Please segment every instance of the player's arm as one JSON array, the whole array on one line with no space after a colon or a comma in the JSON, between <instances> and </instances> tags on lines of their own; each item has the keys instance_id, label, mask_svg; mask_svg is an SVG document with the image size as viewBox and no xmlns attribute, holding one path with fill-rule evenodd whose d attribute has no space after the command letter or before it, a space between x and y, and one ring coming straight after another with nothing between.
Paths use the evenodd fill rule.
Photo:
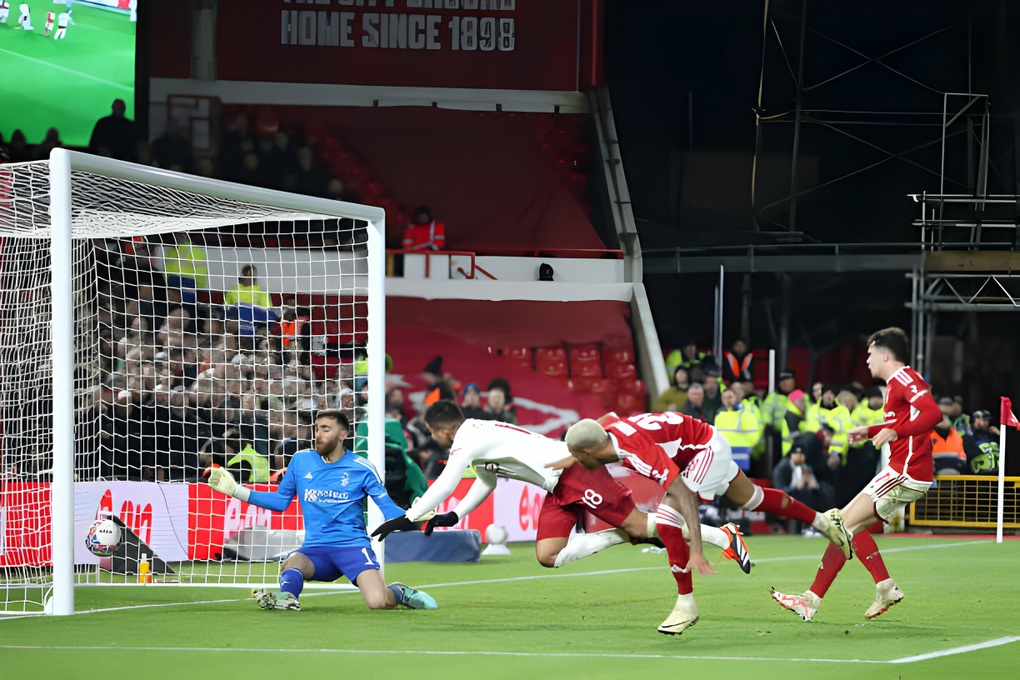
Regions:
<instances>
[{"instance_id":1,"label":"player's arm","mask_svg":"<svg viewBox=\"0 0 1020 680\"><path fill-rule=\"evenodd\" d=\"M704 556L702 540L699 508L700 502L697 494L688 487L681 476L676 477L674 481L667 490L667 497L672 500L679 512L683 517L689 533L688 541L690 545L690 551L689 566L694 568L700 575L709 575L716 572Z\"/></svg>"},{"instance_id":2,"label":"player's arm","mask_svg":"<svg viewBox=\"0 0 1020 680\"><path fill-rule=\"evenodd\" d=\"M210 472L209 485L215 490L260 507L276 511L283 511L289 506L295 495L293 480L287 485L282 483L274 492L259 492L237 484L230 472L226 468L216 467ZM287 482L288 471L283 479Z\"/></svg>"},{"instance_id":3,"label":"player's arm","mask_svg":"<svg viewBox=\"0 0 1020 680\"><path fill-rule=\"evenodd\" d=\"M424 518L429 512L433 511L447 498L453 493L463 476L472 461L472 455L464 450L456 450L456 443L455 448L452 452L443 471L426 492L406 513L407 518L412 521L418 521Z\"/></svg>"},{"instance_id":4,"label":"player's arm","mask_svg":"<svg viewBox=\"0 0 1020 680\"><path fill-rule=\"evenodd\" d=\"M378 473L366 475L366 479L364 486L366 492L382 513L386 520L395 519L404 515L404 510L397 505L389 496L384 485L378 476Z\"/></svg>"},{"instance_id":5,"label":"player's arm","mask_svg":"<svg viewBox=\"0 0 1020 680\"><path fill-rule=\"evenodd\" d=\"M454 511L459 519L462 519L479 506L492 492L496 488L497 478L495 473L486 469L480 464L476 469L476 479L463 499L459 502Z\"/></svg>"}]
</instances>

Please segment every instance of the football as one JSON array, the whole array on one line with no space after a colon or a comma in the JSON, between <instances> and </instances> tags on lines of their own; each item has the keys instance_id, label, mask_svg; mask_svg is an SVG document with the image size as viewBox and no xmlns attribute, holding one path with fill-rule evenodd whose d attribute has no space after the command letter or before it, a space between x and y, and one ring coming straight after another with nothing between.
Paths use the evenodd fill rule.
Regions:
<instances>
[{"instance_id":1,"label":"football","mask_svg":"<svg viewBox=\"0 0 1020 680\"><path fill-rule=\"evenodd\" d=\"M90 527L85 539L85 545L92 554L101 557L108 557L113 555L120 543L122 534L119 526L112 520L107 518L94 521Z\"/></svg>"},{"instance_id":2,"label":"football","mask_svg":"<svg viewBox=\"0 0 1020 680\"><path fill-rule=\"evenodd\" d=\"M505 544L508 538L508 533L504 526L491 524L485 529L485 535L486 543L498 545Z\"/></svg>"}]
</instances>

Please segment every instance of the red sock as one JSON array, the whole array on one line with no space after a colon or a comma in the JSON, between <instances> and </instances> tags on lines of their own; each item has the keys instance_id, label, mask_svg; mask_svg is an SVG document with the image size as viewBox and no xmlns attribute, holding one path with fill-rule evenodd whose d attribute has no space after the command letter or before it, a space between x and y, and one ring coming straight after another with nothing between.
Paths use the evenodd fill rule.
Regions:
<instances>
[{"instance_id":1,"label":"red sock","mask_svg":"<svg viewBox=\"0 0 1020 680\"><path fill-rule=\"evenodd\" d=\"M817 512L801 502L794 499L781 490L770 488L763 488L764 496L760 504L755 508L750 509L801 521L809 525L814 522Z\"/></svg>"},{"instance_id":2,"label":"red sock","mask_svg":"<svg viewBox=\"0 0 1020 680\"><path fill-rule=\"evenodd\" d=\"M810 589L814 593L820 597L823 597L833 582L840 571L847 561L843 554L842 550L836 546L832 542L828 542L826 549L822 557L820 565L815 578Z\"/></svg>"},{"instance_id":3,"label":"red sock","mask_svg":"<svg viewBox=\"0 0 1020 680\"><path fill-rule=\"evenodd\" d=\"M671 571L677 583L678 594L691 594L693 590L692 575L688 566L690 555L689 548L682 535L683 518L675 509L661 504L656 514L656 530L666 550Z\"/></svg>"},{"instance_id":4,"label":"red sock","mask_svg":"<svg viewBox=\"0 0 1020 680\"><path fill-rule=\"evenodd\" d=\"M876 584L890 577L881 554L873 537L866 529L861 529L859 533L853 535L852 544L855 554L872 576Z\"/></svg>"}]
</instances>

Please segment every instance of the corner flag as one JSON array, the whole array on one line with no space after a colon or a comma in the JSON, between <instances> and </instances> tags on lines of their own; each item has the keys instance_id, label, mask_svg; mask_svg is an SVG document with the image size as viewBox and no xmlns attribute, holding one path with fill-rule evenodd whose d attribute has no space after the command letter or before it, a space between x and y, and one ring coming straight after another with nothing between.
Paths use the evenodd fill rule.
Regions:
<instances>
[{"instance_id":1,"label":"corner flag","mask_svg":"<svg viewBox=\"0 0 1020 680\"><path fill-rule=\"evenodd\" d=\"M1000 422L1002 426L1011 426L1020 429L1020 422L1012 412L1011 401L1008 397L1001 397Z\"/></svg>"}]
</instances>

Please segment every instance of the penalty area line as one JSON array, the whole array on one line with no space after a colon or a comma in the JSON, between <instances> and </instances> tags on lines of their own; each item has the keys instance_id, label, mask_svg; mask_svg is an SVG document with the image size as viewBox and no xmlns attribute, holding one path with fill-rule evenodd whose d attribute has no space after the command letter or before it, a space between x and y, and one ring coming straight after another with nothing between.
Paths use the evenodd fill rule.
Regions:
<instances>
[{"instance_id":1,"label":"penalty area line","mask_svg":"<svg viewBox=\"0 0 1020 680\"><path fill-rule=\"evenodd\" d=\"M974 644L902 658L890 660L888 663L893 664L900 664L911 663L981 650L1005 645L1020 641L1020 636L1012 636L1010 637L1005 637Z\"/></svg>"}]
</instances>

